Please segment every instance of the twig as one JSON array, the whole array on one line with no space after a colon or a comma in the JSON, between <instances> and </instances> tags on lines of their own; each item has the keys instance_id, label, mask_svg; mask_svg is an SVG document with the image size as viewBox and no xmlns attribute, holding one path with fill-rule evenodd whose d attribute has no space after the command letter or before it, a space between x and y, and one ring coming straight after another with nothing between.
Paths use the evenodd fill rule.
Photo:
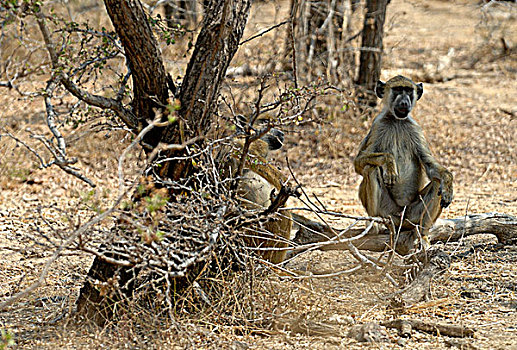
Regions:
<instances>
[{"instance_id":1,"label":"twig","mask_svg":"<svg viewBox=\"0 0 517 350\"><path fill-rule=\"evenodd\" d=\"M354 246L350 240L345 240L344 245L346 248L352 255L356 259L362 264L370 267L377 271L381 272L385 272L383 268L379 266L369 257L360 253L358 249ZM307 200L312 206L317 207L312 201L296 178L289 163L288 158L286 161L290 172L292 177L299 187ZM332 232L335 237L339 237L339 234L329 225L321 215L314 211L320 221ZM387 273L385 273L386 278L394 285L398 285L394 279ZM369 225L365 231L364 235L366 235L371 228L373 227L374 223L372 220Z\"/></svg>"},{"instance_id":2,"label":"twig","mask_svg":"<svg viewBox=\"0 0 517 350\"><path fill-rule=\"evenodd\" d=\"M254 35L247 39L239 43L239 45L242 45L252 40L262 36L267 33L287 23L289 23L292 21L289 19L274 25L262 31L255 35Z\"/></svg>"},{"instance_id":3,"label":"twig","mask_svg":"<svg viewBox=\"0 0 517 350\"><path fill-rule=\"evenodd\" d=\"M63 68L59 62L59 57L55 49L55 45L52 41L50 32L45 22L46 18L42 11L36 13L37 19L37 23L41 32L48 52L50 56L52 65L55 71L58 72L58 78L68 91L81 100L89 104L100 108L113 110L131 129L136 129L138 126L138 121L131 111L125 108L119 100L92 94L74 84L67 74L65 73Z\"/></svg>"},{"instance_id":4,"label":"twig","mask_svg":"<svg viewBox=\"0 0 517 350\"><path fill-rule=\"evenodd\" d=\"M275 212L280 208L284 206L290 196L291 196L296 192L286 186L282 186L277 196L272 200L270 206L261 214L263 215L267 215L271 214Z\"/></svg>"},{"instance_id":5,"label":"twig","mask_svg":"<svg viewBox=\"0 0 517 350\"><path fill-rule=\"evenodd\" d=\"M300 211L308 211L317 213L323 215L327 215L335 217L351 219L361 221L372 221L378 223L386 224L387 220L384 218L378 217L362 216L358 216L327 210L313 209L305 207L290 207L285 209Z\"/></svg>"},{"instance_id":6,"label":"twig","mask_svg":"<svg viewBox=\"0 0 517 350\"><path fill-rule=\"evenodd\" d=\"M161 115L158 115L156 121L148 124L135 138L129 146L124 149L120 156L118 160L118 169L119 187L119 191L121 192L124 184L123 173L123 164L127 153L137 145L149 131L155 127L155 122L161 118Z\"/></svg>"},{"instance_id":7,"label":"twig","mask_svg":"<svg viewBox=\"0 0 517 350\"><path fill-rule=\"evenodd\" d=\"M40 168L45 168L49 166L43 159L35 149L34 149L26 143L18 138L12 134L8 132L7 133L1 134L0 133L0 138L3 137L8 137L12 139L16 142L20 144L32 153L37 157L40 163Z\"/></svg>"}]
</instances>

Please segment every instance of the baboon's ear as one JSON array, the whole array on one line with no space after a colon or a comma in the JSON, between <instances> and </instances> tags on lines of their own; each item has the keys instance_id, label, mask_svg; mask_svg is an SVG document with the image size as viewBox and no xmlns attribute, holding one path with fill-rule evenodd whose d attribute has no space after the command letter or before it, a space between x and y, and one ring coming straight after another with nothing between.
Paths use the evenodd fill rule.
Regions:
<instances>
[{"instance_id":1,"label":"baboon's ear","mask_svg":"<svg viewBox=\"0 0 517 350\"><path fill-rule=\"evenodd\" d=\"M386 84L380 80L379 80L376 85L375 90L376 96L382 99L384 95L385 91L385 86Z\"/></svg>"},{"instance_id":2,"label":"baboon's ear","mask_svg":"<svg viewBox=\"0 0 517 350\"><path fill-rule=\"evenodd\" d=\"M417 89L417 100L419 100L423 94L423 85L422 83L418 83L417 85L416 83Z\"/></svg>"}]
</instances>

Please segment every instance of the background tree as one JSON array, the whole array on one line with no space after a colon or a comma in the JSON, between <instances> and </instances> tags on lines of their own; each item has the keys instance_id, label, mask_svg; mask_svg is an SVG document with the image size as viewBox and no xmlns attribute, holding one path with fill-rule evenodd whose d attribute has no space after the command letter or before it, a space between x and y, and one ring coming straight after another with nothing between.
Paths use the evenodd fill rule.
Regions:
<instances>
[{"instance_id":1,"label":"background tree","mask_svg":"<svg viewBox=\"0 0 517 350\"><path fill-rule=\"evenodd\" d=\"M304 72L301 79L308 81L323 78L334 84L346 83L353 76L356 69L355 62L355 46L353 42L358 36L360 32L356 27L355 19L359 18L358 1L354 0L303 1L291 0L290 5L292 22L289 29L289 34L286 39L286 51L292 53L294 44L295 53L298 57L298 64ZM354 30L359 32L354 34Z\"/></svg>"},{"instance_id":2,"label":"background tree","mask_svg":"<svg viewBox=\"0 0 517 350\"><path fill-rule=\"evenodd\" d=\"M369 104L376 105L376 97L373 92L376 84L380 77L382 64L383 44L384 26L386 15L387 0L367 0L366 5L367 11L364 18L364 22L362 34L360 61L358 75L356 83L366 89L366 99Z\"/></svg>"},{"instance_id":3,"label":"background tree","mask_svg":"<svg viewBox=\"0 0 517 350\"><path fill-rule=\"evenodd\" d=\"M293 21L291 25L295 40L289 37L286 44L286 52L292 52L292 41L298 56L298 64L305 73L302 77L309 81L323 78L336 85L355 90L352 81L364 91L367 104L375 106L376 102L376 96L371 94L381 73L383 47L384 25L388 0L376 1L366 1L364 16L361 16L360 3L353 0L303 1L291 0L291 10ZM356 52L359 52L358 61L360 66L356 66ZM359 37L362 41L356 42Z\"/></svg>"}]
</instances>

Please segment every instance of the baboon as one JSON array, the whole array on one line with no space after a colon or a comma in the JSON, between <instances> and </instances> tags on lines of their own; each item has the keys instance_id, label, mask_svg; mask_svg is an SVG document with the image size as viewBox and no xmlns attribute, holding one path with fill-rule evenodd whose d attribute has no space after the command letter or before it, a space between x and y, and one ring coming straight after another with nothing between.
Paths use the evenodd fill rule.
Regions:
<instances>
[{"instance_id":1,"label":"baboon","mask_svg":"<svg viewBox=\"0 0 517 350\"><path fill-rule=\"evenodd\" d=\"M412 80L399 75L385 82L378 81L375 90L376 95L383 100L383 109L373 122L370 130L360 145L358 154L354 161L355 171L363 177L359 190L359 197L368 214L391 219L396 229L411 230L421 235L424 250L430 246L428 231L441 213L451 202L453 197L453 175L436 161L431 152L421 128L409 114L423 94L423 83L415 84Z\"/></svg>"},{"instance_id":2,"label":"baboon","mask_svg":"<svg viewBox=\"0 0 517 350\"><path fill-rule=\"evenodd\" d=\"M270 151L280 149L283 145L284 134L279 130L273 128L261 138L254 141L250 146L243 170L238 183L237 192L238 197L244 207L250 209L265 210L270 206L275 193L280 191L286 178L278 169L270 164L267 160ZM246 227L244 240L248 246L258 248L257 254L266 260L276 264L284 261L287 250L283 249L275 250L266 250L270 248L286 248L291 235L292 223L292 217L290 211L281 210L261 226ZM222 176L235 178L244 144L243 140L235 140L232 145L232 150L223 150L218 158L223 160L223 166L227 174ZM257 124L260 130L260 120Z\"/></svg>"}]
</instances>

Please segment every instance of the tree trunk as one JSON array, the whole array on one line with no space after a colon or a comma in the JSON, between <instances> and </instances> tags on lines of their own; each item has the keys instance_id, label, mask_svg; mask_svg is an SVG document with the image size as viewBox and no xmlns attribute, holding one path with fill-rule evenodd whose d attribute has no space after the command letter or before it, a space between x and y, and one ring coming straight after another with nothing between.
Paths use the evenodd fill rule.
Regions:
<instances>
[{"instance_id":1,"label":"tree trunk","mask_svg":"<svg viewBox=\"0 0 517 350\"><path fill-rule=\"evenodd\" d=\"M163 106L167 105L168 93L167 76L159 48L150 26L146 15L139 0L105 0L105 7L124 48L126 57L132 74L134 95L132 103L133 111L139 121L139 130L147 125L147 121L154 119L153 107L163 110ZM163 128L155 128L144 136L143 144L149 146L145 149L149 151L160 142Z\"/></svg>"},{"instance_id":2,"label":"tree trunk","mask_svg":"<svg viewBox=\"0 0 517 350\"><path fill-rule=\"evenodd\" d=\"M356 83L364 88L367 93L367 100L376 101L375 95L373 93L376 84L380 76L381 68L383 44L384 26L386 12L387 0L366 0L367 12L365 16L363 28L359 71Z\"/></svg>"},{"instance_id":3,"label":"tree trunk","mask_svg":"<svg viewBox=\"0 0 517 350\"><path fill-rule=\"evenodd\" d=\"M159 142L182 143L191 138L205 134L210 128L210 115L215 107L220 85L224 78L226 70L237 49L247 21L251 0L211 1L208 9L182 84L181 91L178 97L181 104L178 121L162 128L155 128L143 139L150 152ZM167 104L168 92L168 79L157 44L142 8L141 3L137 0L105 0L107 11L120 38L133 75L134 89L133 109L142 127L154 116L153 107L161 109ZM110 294L92 283L97 280L108 286L115 285L121 286L121 290L126 296L131 294L135 272L128 268L120 268L96 257L77 301L78 313L101 325L111 318L114 305L124 297L119 294ZM186 177L190 173L192 161L169 161L161 170L160 175L173 180ZM173 157L181 154L183 151L168 151L163 157Z\"/></svg>"},{"instance_id":4,"label":"tree trunk","mask_svg":"<svg viewBox=\"0 0 517 350\"><path fill-rule=\"evenodd\" d=\"M162 141L169 143L181 144L188 140L197 136L202 136L206 134L210 125L210 116L215 107L220 86L224 78L230 62L238 48L247 20L252 0L229 0L225 1L212 1L208 6L201 30L198 36L194 51L188 65L178 98L181 105L179 112L182 120L168 126ZM185 161L174 164L167 163L160 170L161 176L174 180L181 178L186 174L190 173L191 161ZM163 155L170 158L180 155L182 151L170 151Z\"/></svg>"}]
</instances>

